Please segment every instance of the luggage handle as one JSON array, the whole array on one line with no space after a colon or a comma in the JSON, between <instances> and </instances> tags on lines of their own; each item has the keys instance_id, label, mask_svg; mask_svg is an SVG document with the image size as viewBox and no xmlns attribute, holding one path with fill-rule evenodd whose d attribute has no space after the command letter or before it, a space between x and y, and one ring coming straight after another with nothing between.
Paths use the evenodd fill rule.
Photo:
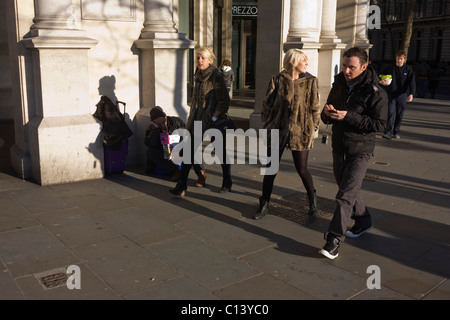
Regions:
<instances>
[{"instance_id":1,"label":"luggage handle","mask_svg":"<svg viewBox=\"0 0 450 320\"><path fill-rule=\"evenodd\" d=\"M124 108L123 116L124 114L125 116L126 110L126 103L118 100L116 101L116 105L120 113L120 109L119 104L123 104Z\"/></svg>"}]
</instances>

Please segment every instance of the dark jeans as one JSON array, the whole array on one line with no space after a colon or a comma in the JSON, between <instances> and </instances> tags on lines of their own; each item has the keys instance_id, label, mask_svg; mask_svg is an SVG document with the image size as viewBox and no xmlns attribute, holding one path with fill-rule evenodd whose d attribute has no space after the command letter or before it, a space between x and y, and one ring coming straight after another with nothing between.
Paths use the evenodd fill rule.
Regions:
<instances>
[{"instance_id":1,"label":"dark jeans","mask_svg":"<svg viewBox=\"0 0 450 320\"><path fill-rule=\"evenodd\" d=\"M329 226L328 233L332 234L341 241L345 241L345 235L350 219L354 219L356 224L363 226L371 226L371 216L360 194L362 183L372 156L367 154L361 155L350 155L333 151L333 169L336 181L338 185L339 189L336 196L336 208L331 222Z\"/></svg>"},{"instance_id":2,"label":"dark jeans","mask_svg":"<svg viewBox=\"0 0 450 320\"><path fill-rule=\"evenodd\" d=\"M395 135L399 133L402 120L406 106L406 101L407 97L406 94L403 94L394 98L390 97L388 108L388 118L386 127L384 133L390 135L392 134Z\"/></svg>"}]
</instances>

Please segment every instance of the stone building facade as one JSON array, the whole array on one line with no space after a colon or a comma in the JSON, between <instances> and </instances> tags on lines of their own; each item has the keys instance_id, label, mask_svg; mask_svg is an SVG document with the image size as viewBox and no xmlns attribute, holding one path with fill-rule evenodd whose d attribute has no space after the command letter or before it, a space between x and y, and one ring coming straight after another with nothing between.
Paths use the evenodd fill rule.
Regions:
<instances>
[{"instance_id":1,"label":"stone building facade","mask_svg":"<svg viewBox=\"0 0 450 320\"><path fill-rule=\"evenodd\" d=\"M450 42L445 40L450 38L450 1L444 0L433 0L429 1L421 0L416 0L416 5L414 9L414 20L411 41L408 53L408 62L413 64L422 60L427 61L450 62ZM381 14L381 28L377 29L369 29L368 34L374 49L370 50L371 60L382 63L388 62L392 63L396 51L400 48L401 42L405 34L404 27L406 20L407 0L377 1L372 0L371 3L379 5Z\"/></svg>"},{"instance_id":2,"label":"stone building facade","mask_svg":"<svg viewBox=\"0 0 450 320\"><path fill-rule=\"evenodd\" d=\"M262 0L256 1L216 0L7 0L0 3L0 42L0 65L4 71L0 79L0 124L10 124L8 134L13 137L12 142L1 145L2 158L7 156L14 171L25 179L32 179L42 185L47 185L100 178L104 176L104 164L101 140L101 124L92 116L101 95L126 102L126 120L134 134L130 139L128 165L139 165L145 163L144 133L149 123L149 110L156 105L163 107L167 114L187 118L190 86L195 66L195 47L211 46L220 60L227 58L233 60L239 79L235 85L255 89L255 109L249 120L252 127L259 127L260 106L270 75L279 72L284 51L290 48L301 48L310 58L310 73L318 75L322 99L326 96L335 76L340 70L342 50L356 45L370 50L366 25L368 2L364 0Z\"/></svg>"}]
</instances>

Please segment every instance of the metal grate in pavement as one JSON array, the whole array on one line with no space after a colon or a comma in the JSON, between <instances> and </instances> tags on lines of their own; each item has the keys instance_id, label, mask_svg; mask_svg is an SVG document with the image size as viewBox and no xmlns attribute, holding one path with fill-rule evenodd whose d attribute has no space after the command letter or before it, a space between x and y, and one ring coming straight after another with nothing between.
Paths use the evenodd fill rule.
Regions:
<instances>
[{"instance_id":1,"label":"metal grate in pavement","mask_svg":"<svg viewBox=\"0 0 450 320\"><path fill-rule=\"evenodd\" d=\"M379 165L385 166L389 166L391 164L387 162L383 162L377 161L375 162L374 163L374 164Z\"/></svg>"},{"instance_id":2,"label":"metal grate in pavement","mask_svg":"<svg viewBox=\"0 0 450 320\"><path fill-rule=\"evenodd\" d=\"M383 179L383 177L378 175L366 173L366 175L365 175L363 180L369 182L375 182L379 181Z\"/></svg>"},{"instance_id":3,"label":"metal grate in pavement","mask_svg":"<svg viewBox=\"0 0 450 320\"><path fill-rule=\"evenodd\" d=\"M52 289L64 286L66 286L67 280L69 276L66 272L66 269L59 268L61 269L56 269L33 275L35 276L35 277L44 288L45 289Z\"/></svg>"},{"instance_id":4,"label":"metal grate in pavement","mask_svg":"<svg viewBox=\"0 0 450 320\"><path fill-rule=\"evenodd\" d=\"M324 218L331 217L334 211L335 201L333 200L317 197L317 201L318 213L313 216L308 215L309 207L309 202L306 193L300 193L300 192L281 198L283 199L275 199L271 200L270 209L270 214L275 215L300 224L305 225L319 218Z\"/></svg>"}]
</instances>

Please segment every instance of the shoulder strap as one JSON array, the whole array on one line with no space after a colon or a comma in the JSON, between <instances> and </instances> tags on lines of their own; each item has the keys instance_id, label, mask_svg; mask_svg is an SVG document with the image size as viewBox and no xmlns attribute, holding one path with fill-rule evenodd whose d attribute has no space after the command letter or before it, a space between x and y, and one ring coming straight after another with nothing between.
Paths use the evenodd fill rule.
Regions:
<instances>
[{"instance_id":1,"label":"shoulder strap","mask_svg":"<svg viewBox=\"0 0 450 320\"><path fill-rule=\"evenodd\" d=\"M275 82L274 98L273 101L275 101L276 95L277 97L279 87L280 79L280 75L277 75Z\"/></svg>"},{"instance_id":2,"label":"shoulder strap","mask_svg":"<svg viewBox=\"0 0 450 320\"><path fill-rule=\"evenodd\" d=\"M116 105L120 112L119 104L122 104L124 106L124 110L123 114L125 115L126 111L126 103L118 100L116 101Z\"/></svg>"}]
</instances>

